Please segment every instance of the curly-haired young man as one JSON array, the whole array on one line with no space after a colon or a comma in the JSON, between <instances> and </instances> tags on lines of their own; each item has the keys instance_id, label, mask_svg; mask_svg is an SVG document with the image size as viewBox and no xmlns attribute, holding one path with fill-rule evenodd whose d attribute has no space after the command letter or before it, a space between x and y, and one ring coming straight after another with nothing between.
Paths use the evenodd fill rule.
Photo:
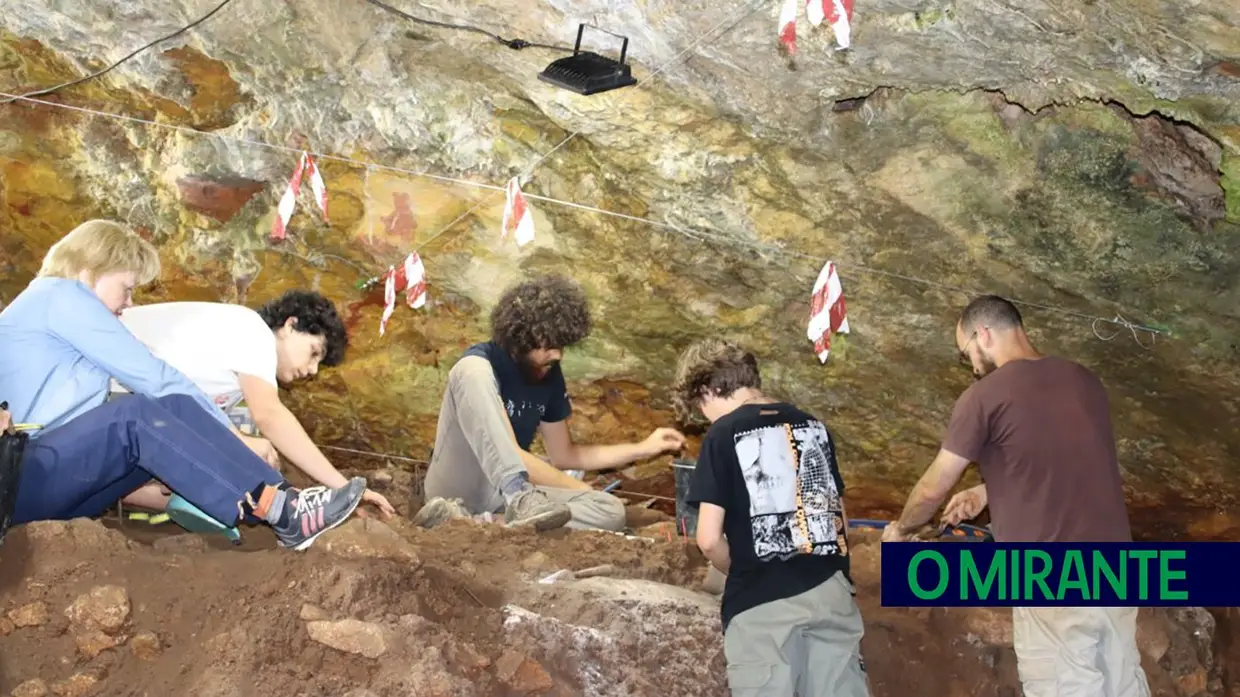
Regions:
<instances>
[{"instance_id":1,"label":"curly-haired young man","mask_svg":"<svg viewBox=\"0 0 1240 697\"><path fill-rule=\"evenodd\" d=\"M330 487L343 486L347 481L312 441L293 413L281 402L278 387L315 377L320 366L334 366L342 363L348 344L348 335L333 303L318 292L292 289L255 311L237 304L202 302L170 302L131 307L122 313L121 322L158 357L184 374L220 408L236 421L250 421L263 437L242 436L243 441L275 467L280 454L314 481ZM124 502L161 511L166 506L166 496L157 485L145 487L125 498ZM375 491L367 491L363 500L378 506L386 516L395 513L387 499ZM244 402L245 410L236 408Z\"/></svg>"},{"instance_id":2,"label":"curly-haired young man","mask_svg":"<svg viewBox=\"0 0 1240 697\"><path fill-rule=\"evenodd\" d=\"M829 431L816 418L792 405L771 399L761 393L761 378L755 356L732 342L710 337L688 347L678 361L675 386L676 407L683 419L699 413L710 421L685 502L699 509L696 541L713 566L727 575L721 609L729 683L734 697L792 697L794 690L802 697L868 697L869 689L860 652L863 624L850 577L842 481Z\"/></svg>"},{"instance_id":3,"label":"curly-haired young man","mask_svg":"<svg viewBox=\"0 0 1240 697\"><path fill-rule=\"evenodd\" d=\"M123 225L102 219L81 224L49 249L37 277L0 314L0 401L6 401L15 421L38 425L24 453L13 519L14 523L96 516L150 480L158 480L214 520L231 527L243 520L270 524L281 546L297 550L308 548L320 534L345 521L361 501L367 481L357 476L334 490L323 486L296 489L237 437L240 431L187 376L153 355L121 322L118 316L132 304L133 289L158 277L161 264L155 247ZM109 400L109 382L116 381L133 392Z\"/></svg>"},{"instance_id":4,"label":"curly-haired young man","mask_svg":"<svg viewBox=\"0 0 1240 697\"><path fill-rule=\"evenodd\" d=\"M423 488L430 501L417 516L427 526L445 517L503 511L509 524L534 526L538 531L562 527L620 530L625 526L625 507L619 499L595 490L562 470L594 471L611 468L679 449L685 440L678 431L658 428L643 442L592 446L573 443L567 423L572 409L559 363L564 350L587 337L592 324L584 291L570 279L553 275L519 283L505 290L491 315L492 340L471 346L450 371L438 421L437 437ZM528 452L536 434L541 435L550 464Z\"/></svg>"}]
</instances>

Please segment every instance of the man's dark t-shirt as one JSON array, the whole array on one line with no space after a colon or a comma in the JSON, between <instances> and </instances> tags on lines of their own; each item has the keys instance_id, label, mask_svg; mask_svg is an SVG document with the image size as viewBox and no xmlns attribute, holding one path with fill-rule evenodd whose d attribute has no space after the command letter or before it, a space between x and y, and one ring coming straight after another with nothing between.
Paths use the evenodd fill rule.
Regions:
<instances>
[{"instance_id":1,"label":"man's dark t-shirt","mask_svg":"<svg viewBox=\"0 0 1240 697\"><path fill-rule=\"evenodd\" d=\"M986 487L994 537L999 542L1130 542L1131 538L1106 391L1100 380L1085 367L1062 358L1046 357L1040 359L1009 361L970 387L957 401L942 448L979 464Z\"/></svg>"},{"instance_id":2,"label":"man's dark t-shirt","mask_svg":"<svg viewBox=\"0 0 1240 697\"><path fill-rule=\"evenodd\" d=\"M707 432L685 502L696 507L704 501L725 509L724 530L730 550L731 563L720 608L724 632L734 616L760 605L801 594L829 580L836 572L850 573L842 498L844 489L830 436L824 425L795 406L784 404L747 404L717 420Z\"/></svg>"},{"instance_id":3,"label":"man's dark t-shirt","mask_svg":"<svg viewBox=\"0 0 1240 697\"><path fill-rule=\"evenodd\" d=\"M552 423L562 421L570 416L572 411L562 370L557 363L542 380L535 384L529 383L517 363L499 346L491 341L474 345L467 349L463 356L480 356L489 360L498 383L500 395L512 426L519 446L527 451L534 439L540 422Z\"/></svg>"}]
</instances>

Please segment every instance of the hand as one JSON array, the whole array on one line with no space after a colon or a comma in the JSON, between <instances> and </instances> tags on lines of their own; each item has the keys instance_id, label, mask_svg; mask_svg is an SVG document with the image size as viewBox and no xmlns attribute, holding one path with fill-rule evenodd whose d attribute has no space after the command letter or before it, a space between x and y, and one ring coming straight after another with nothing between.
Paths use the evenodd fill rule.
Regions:
<instances>
[{"instance_id":1,"label":"hand","mask_svg":"<svg viewBox=\"0 0 1240 697\"><path fill-rule=\"evenodd\" d=\"M881 539L882 542L903 542L912 541L914 537L901 531L898 522L891 522L884 528Z\"/></svg>"},{"instance_id":2,"label":"hand","mask_svg":"<svg viewBox=\"0 0 1240 697\"><path fill-rule=\"evenodd\" d=\"M0 433L8 432L12 424L11 414L6 410L0 410Z\"/></svg>"},{"instance_id":3,"label":"hand","mask_svg":"<svg viewBox=\"0 0 1240 697\"><path fill-rule=\"evenodd\" d=\"M950 499L945 508L942 517L942 523L949 525L957 525L966 520L970 520L978 516L987 507L988 501L985 483L957 493Z\"/></svg>"},{"instance_id":4,"label":"hand","mask_svg":"<svg viewBox=\"0 0 1240 697\"><path fill-rule=\"evenodd\" d=\"M280 462L279 455L275 448L268 439L253 437L242 434L240 437L245 444L257 455L265 461L271 467L278 470Z\"/></svg>"},{"instance_id":5,"label":"hand","mask_svg":"<svg viewBox=\"0 0 1240 697\"><path fill-rule=\"evenodd\" d=\"M377 492L368 489L364 494L362 498L363 502L370 503L378 508L385 518L390 518L395 514L395 510L385 497Z\"/></svg>"},{"instance_id":6,"label":"hand","mask_svg":"<svg viewBox=\"0 0 1240 697\"><path fill-rule=\"evenodd\" d=\"M667 452L675 452L681 450L685 443L685 437L678 430L661 427L654 430L643 442L643 446L650 458Z\"/></svg>"}]
</instances>

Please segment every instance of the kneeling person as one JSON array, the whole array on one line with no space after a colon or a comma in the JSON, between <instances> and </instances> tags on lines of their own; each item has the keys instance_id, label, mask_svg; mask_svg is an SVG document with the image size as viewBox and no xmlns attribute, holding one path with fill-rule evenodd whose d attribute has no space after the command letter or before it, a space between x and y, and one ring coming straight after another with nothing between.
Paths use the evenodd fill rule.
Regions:
<instances>
[{"instance_id":1,"label":"kneeling person","mask_svg":"<svg viewBox=\"0 0 1240 697\"><path fill-rule=\"evenodd\" d=\"M572 410L559 362L565 348L585 339L591 327L586 297L577 283L556 275L520 283L506 290L491 314L492 341L471 346L451 369L438 420L436 440L424 484L425 495L431 499L417 517L428 524L461 512L448 510L450 501L461 500L470 515L503 511L507 522L543 530L562 527L622 530L627 519L623 502L569 475L562 470L594 471L616 467L681 448L684 436L671 429L659 428L640 443L589 446L573 443L567 423ZM536 433L542 436L550 464L528 452Z\"/></svg>"},{"instance_id":2,"label":"kneeling person","mask_svg":"<svg viewBox=\"0 0 1240 697\"><path fill-rule=\"evenodd\" d=\"M343 487L348 481L321 452L289 409L281 401L278 387L314 377L320 365L335 366L342 361L349 342L346 330L332 302L317 292L291 290L256 311L237 304L202 302L173 302L131 307L123 312L120 320L152 353L184 374L226 414L243 402L263 439L241 438L261 455L274 459L274 454L262 450L267 443L313 480L328 487ZM161 509L160 498L148 487L136 496L127 497L126 502ZM386 516L395 512L382 494L367 490L363 500L377 505Z\"/></svg>"},{"instance_id":3,"label":"kneeling person","mask_svg":"<svg viewBox=\"0 0 1240 697\"><path fill-rule=\"evenodd\" d=\"M686 503L698 507L697 543L714 567L727 575L721 609L729 684L734 697L833 697L868 697L869 689L860 652L863 623L849 575L846 516L842 497L844 489L829 433L822 423L794 406L768 398L760 392L761 380L755 357L735 344L717 338L696 342L681 355L676 371L675 398L681 416L700 413L712 423L703 441Z\"/></svg>"}]
</instances>

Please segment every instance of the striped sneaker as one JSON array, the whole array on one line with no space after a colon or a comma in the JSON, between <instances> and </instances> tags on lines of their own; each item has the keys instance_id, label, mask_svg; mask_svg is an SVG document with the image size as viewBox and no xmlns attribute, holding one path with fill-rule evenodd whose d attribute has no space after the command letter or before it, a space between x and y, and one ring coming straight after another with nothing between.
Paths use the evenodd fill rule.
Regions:
<instances>
[{"instance_id":1,"label":"striped sneaker","mask_svg":"<svg viewBox=\"0 0 1240 697\"><path fill-rule=\"evenodd\" d=\"M281 526L273 526L280 546L298 551L309 548L318 536L346 521L359 504L366 489L366 479L361 477L354 477L343 487L334 490L321 485L298 490L289 490L290 497L286 504L288 511L287 523Z\"/></svg>"}]
</instances>

